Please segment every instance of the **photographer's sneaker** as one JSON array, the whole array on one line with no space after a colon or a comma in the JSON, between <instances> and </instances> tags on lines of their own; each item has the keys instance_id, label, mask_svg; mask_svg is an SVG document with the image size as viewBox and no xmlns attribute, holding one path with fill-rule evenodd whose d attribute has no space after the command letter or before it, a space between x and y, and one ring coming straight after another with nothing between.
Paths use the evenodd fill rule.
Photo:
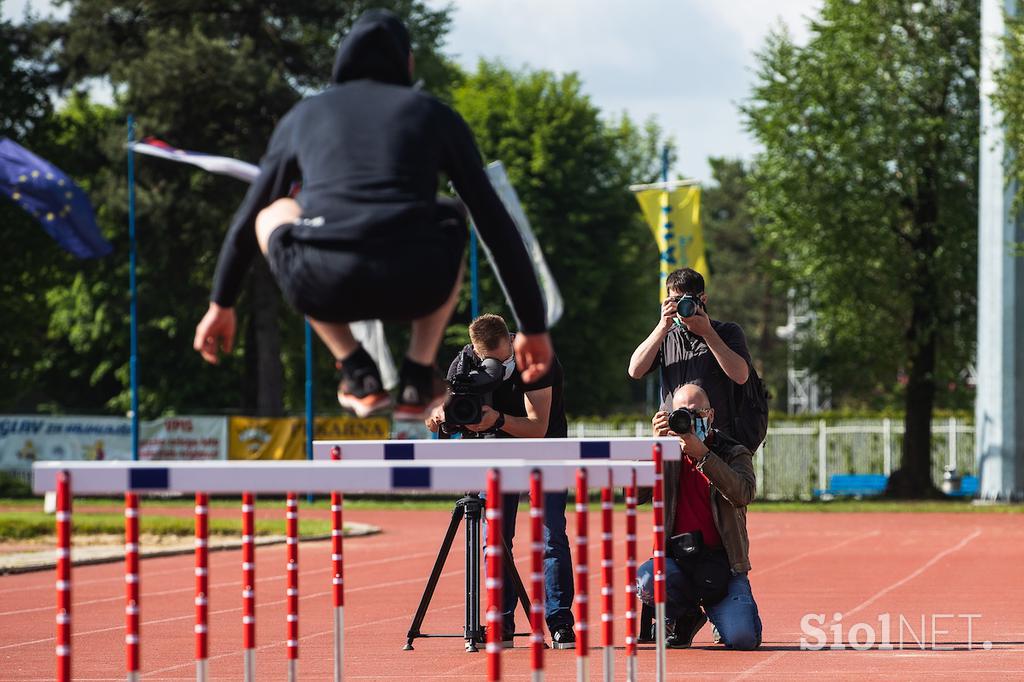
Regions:
<instances>
[{"instance_id":1,"label":"photographer's sneaker","mask_svg":"<svg viewBox=\"0 0 1024 682\"><path fill-rule=\"evenodd\" d=\"M382 382L375 366L361 368L349 374L339 361L338 366L340 379L337 395L340 406L351 411L361 418L373 415L385 410L392 405L392 400L388 393L384 390Z\"/></svg>"},{"instance_id":2,"label":"photographer's sneaker","mask_svg":"<svg viewBox=\"0 0 1024 682\"><path fill-rule=\"evenodd\" d=\"M576 645L576 638L574 630L571 626L563 626L555 628L551 635L552 641L552 648L560 650L575 649Z\"/></svg>"},{"instance_id":3,"label":"photographer's sneaker","mask_svg":"<svg viewBox=\"0 0 1024 682\"><path fill-rule=\"evenodd\" d=\"M677 620L674 624L670 621L667 625L666 647L676 649L690 648L697 633L707 622L707 616L698 608L695 612Z\"/></svg>"},{"instance_id":4,"label":"photographer's sneaker","mask_svg":"<svg viewBox=\"0 0 1024 682\"><path fill-rule=\"evenodd\" d=\"M397 405L394 411L395 420L421 421L426 419L436 407L443 403L445 394L445 381L438 376L433 367L414 363L407 358L401 370Z\"/></svg>"}]
</instances>

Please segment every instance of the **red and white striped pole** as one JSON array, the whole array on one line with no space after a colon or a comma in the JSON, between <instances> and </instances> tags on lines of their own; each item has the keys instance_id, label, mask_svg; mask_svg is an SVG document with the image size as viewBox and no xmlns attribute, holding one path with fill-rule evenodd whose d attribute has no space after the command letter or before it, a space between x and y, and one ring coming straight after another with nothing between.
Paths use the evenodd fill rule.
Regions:
<instances>
[{"instance_id":1,"label":"red and white striped pole","mask_svg":"<svg viewBox=\"0 0 1024 682\"><path fill-rule=\"evenodd\" d=\"M625 630L626 682L636 682L638 673L637 664L637 621L635 596L637 573L636 544L637 535L636 508L638 491L636 470L633 468L631 475L631 485L627 487L625 495L626 511L626 542L625 546L626 556L626 580L625 591L626 597Z\"/></svg>"},{"instance_id":2,"label":"red and white striped pole","mask_svg":"<svg viewBox=\"0 0 1024 682\"><path fill-rule=\"evenodd\" d=\"M341 493L332 491L331 496L332 528L332 547L334 626L334 682L339 682L343 679L344 661L344 601L343 558L343 501ZM341 460L341 449L338 445L331 448L331 460Z\"/></svg>"},{"instance_id":3,"label":"red and white striped pole","mask_svg":"<svg viewBox=\"0 0 1024 682\"><path fill-rule=\"evenodd\" d=\"M140 640L139 633L140 611L139 542L139 515L137 494L129 492L125 494L125 569L126 597L125 616L126 632L125 636L127 680L133 682L139 679L140 661Z\"/></svg>"},{"instance_id":4,"label":"red and white striped pole","mask_svg":"<svg viewBox=\"0 0 1024 682\"><path fill-rule=\"evenodd\" d=\"M288 676L289 682L296 682L297 676L298 648L298 624L299 596L298 573L298 513L297 498L295 492L289 492L286 498L286 536L287 558L286 600L287 604L286 630L287 644Z\"/></svg>"},{"instance_id":5,"label":"red and white striped pole","mask_svg":"<svg viewBox=\"0 0 1024 682\"><path fill-rule=\"evenodd\" d=\"M487 541L485 550L487 603L486 611L487 633L486 651L487 655L487 680L492 681L501 680L501 654L503 646L502 585L502 504L500 474L496 469L490 469L487 476L486 497Z\"/></svg>"},{"instance_id":6,"label":"red and white striped pole","mask_svg":"<svg viewBox=\"0 0 1024 682\"><path fill-rule=\"evenodd\" d=\"M544 510L543 499L542 472L536 469L531 472L530 485L531 560L531 606L530 610L531 624L531 682L543 682L544 674L543 652L544 648L544 609L543 556L544 552L543 531Z\"/></svg>"},{"instance_id":7,"label":"red and white striped pole","mask_svg":"<svg viewBox=\"0 0 1024 682\"><path fill-rule=\"evenodd\" d=\"M255 678L255 585L254 528L254 498L252 492L243 492L241 509L242 513L242 564L243 606L242 610L243 638L243 677L246 682L254 682Z\"/></svg>"},{"instance_id":8,"label":"red and white striped pole","mask_svg":"<svg viewBox=\"0 0 1024 682\"><path fill-rule=\"evenodd\" d=\"M587 512L588 494L587 473L585 469L579 468L576 475L576 525L577 539L575 565L576 638L577 681L584 682L589 681L588 602L588 521Z\"/></svg>"},{"instance_id":9,"label":"red and white striped pole","mask_svg":"<svg viewBox=\"0 0 1024 682\"><path fill-rule=\"evenodd\" d=\"M666 641L666 629L665 625L666 613L665 556L664 510L663 491L663 460L661 444L655 443L653 447L653 458L655 472L653 494L653 534L654 550L653 555L656 649L656 682L661 682L665 679L666 669L665 651Z\"/></svg>"},{"instance_id":10,"label":"red and white striped pole","mask_svg":"<svg viewBox=\"0 0 1024 682\"><path fill-rule=\"evenodd\" d=\"M612 484L612 474L610 470L607 475L607 481L601 491L601 540L602 612L601 616L602 628L603 678L604 682L612 682L614 678L614 630L613 541L612 521L613 509Z\"/></svg>"},{"instance_id":11,"label":"red and white striped pole","mask_svg":"<svg viewBox=\"0 0 1024 682\"><path fill-rule=\"evenodd\" d=\"M195 623L194 627L195 639L196 677L198 682L206 682L208 675L208 571L209 567L208 556L208 494L196 492L195 497L194 513L195 517Z\"/></svg>"},{"instance_id":12,"label":"red and white striped pole","mask_svg":"<svg viewBox=\"0 0 1024 682\"><path fill-rule=\"evenodd\" d=\"M70 476L65 470L57 473L56 508L56 536L57 541L56 556L56 678L59 682L70 682L71 678L71 533L72 529L71 514Z\"/></svg>"}]
</instances>

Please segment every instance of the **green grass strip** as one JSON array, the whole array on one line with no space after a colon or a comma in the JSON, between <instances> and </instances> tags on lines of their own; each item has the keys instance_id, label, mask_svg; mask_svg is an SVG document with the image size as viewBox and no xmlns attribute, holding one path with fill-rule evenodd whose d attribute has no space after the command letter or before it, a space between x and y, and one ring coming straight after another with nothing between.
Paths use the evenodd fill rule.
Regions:
<instances>
[{"instance_id":1,"label":"green grass strip","mask_svg":"<svg viewBox=\"0 0 1024 682\"><path fill-rule=\"evenodd\" d=\"M0 512L0 540L21 540L53 534L55 530L54 516L39 512ZM164 536L191 536L194 532L194 519L190 517L177 517L141 514L140 533ZM73 533L78 534L122 534L124 530L124 517L120 514L96 514L78 513L73 518ZM299 518L299 536L328 535L331 529L330 521L321 519L305 519ZM208 521L209 534L214 535L241 535L241 521L232 519L212 519ZM256 535L285 535L285 520L257 519L255 525Z\"/></svg>"}]
</instances>

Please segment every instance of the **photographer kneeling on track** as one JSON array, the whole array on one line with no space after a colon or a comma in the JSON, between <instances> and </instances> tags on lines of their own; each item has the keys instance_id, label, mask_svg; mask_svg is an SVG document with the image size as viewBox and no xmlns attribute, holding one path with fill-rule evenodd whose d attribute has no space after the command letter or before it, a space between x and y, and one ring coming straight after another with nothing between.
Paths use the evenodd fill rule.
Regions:
<instances>
[{"instance_id":1,"label":"photographer kneeling on track","mask_svg":"<svg viewBox=\"0 0 1024 682\"><path fill-rule=\"evenodd\" d=\"M674 648L688 648L696 634L709 618L718 633L716 639L729 648L747 650L758 648L761 640L761 623L747 575L750 568L746 522L746 507L754 498L756 486L751 450L712 427L714 411L704 390L693 384L684 384L673 393L671 414L660 410L653 419L655 436L678 436L683 457L679 462L664 462L666 561L666 614L669 621L667 645ZM653 560L648 560L638 569L637 592L643 604L653 604Z\"/></svg>"},{"instance_id":2,"label":"photographer kneeling on track","mask_svg":"<svg viewBox=\"0 0 1024 682\"><path fill-rule=\"evenodd\" d=\"M436 409L426 423L432 432L462 433L463 437L532 438L564 438L568 433L563 401L563 369L553 354L548 372L534 383L523 382L513 354L514 335L510 334L504 319L496 314L483 314L469 325L470 344L463 349L451 364L448 375L450 390L445 405ZM572 610L574 591L570 549L566 531L565 511L567 491L544 494L544 552L545 616L554 649L570 649L575 647L574 621ZM517 597L506 569L503 594L503 643L507 647L512 645ZM520 495L510 494L503 497L503 536L511 549Z\"/></svg>"}]
</instances>

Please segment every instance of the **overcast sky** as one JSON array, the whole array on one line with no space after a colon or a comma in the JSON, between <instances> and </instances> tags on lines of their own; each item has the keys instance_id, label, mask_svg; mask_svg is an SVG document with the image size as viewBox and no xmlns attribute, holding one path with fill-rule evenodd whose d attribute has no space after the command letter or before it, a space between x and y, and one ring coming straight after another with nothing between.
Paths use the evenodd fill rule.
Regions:
<instances>
[{"instance_id":1,"label":"overcast sky","mask_svg":"<svg viewBox=\"0 0 1024 682\"><path fill-rule=\"evenodd\" d=\"M750 90L754 57L770 28L783 21L799 43L806 38L807 17L814 15L822 0L577 0L454 0L453 26L445 50L464 66L472 69L480 58L498 58L513 66L527 65L563 73L575 70L582 78L585 93L606 113L624 112L641 121L653 115L677 143L680 159L673 171L706 180L710 172L705 160L711 155L750 158L757 146L743 130L737 107ZM44 14L53 8L48 0L3 0L3 17L19 19L27 5ZM425 0L433 7L448 5L449 0Z\"/></svg>"}]
</instances>

